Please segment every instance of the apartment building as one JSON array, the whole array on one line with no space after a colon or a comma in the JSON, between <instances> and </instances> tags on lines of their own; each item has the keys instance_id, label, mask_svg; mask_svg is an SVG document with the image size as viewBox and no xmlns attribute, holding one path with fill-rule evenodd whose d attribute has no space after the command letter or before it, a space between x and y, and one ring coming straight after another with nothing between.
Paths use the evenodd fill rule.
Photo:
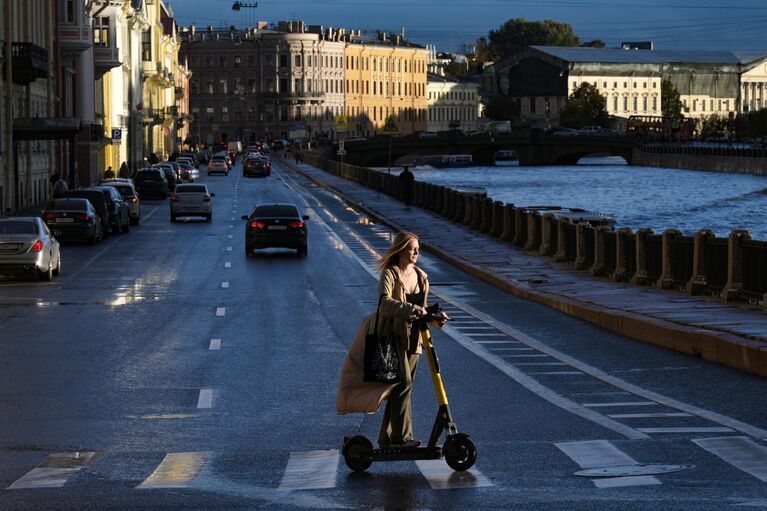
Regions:
<instances>
[{"instance_id":1,"label":"apartment building","mask_svg":"<svg viewBox=\"0 0 767 511\"><path fill-rule=\"evenodd\" d=\"M467 133L478 128L478 120L480 109L479 84L459 81L440 74L428 73L427 96L428 103L427 112L427 130L436 132L454 129L459 129Z\"/></svg>"}]
</instances>

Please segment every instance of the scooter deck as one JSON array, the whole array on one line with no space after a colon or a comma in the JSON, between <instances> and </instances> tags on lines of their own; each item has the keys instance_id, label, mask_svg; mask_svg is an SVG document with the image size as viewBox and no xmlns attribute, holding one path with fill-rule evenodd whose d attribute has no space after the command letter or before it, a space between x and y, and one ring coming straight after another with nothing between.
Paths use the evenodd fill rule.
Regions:
<instances>
[{"instance_id":1,"label":"scooter deck","mask_svg":"<svg viewBox=\"0 0 767 511\"><path fill-rule=\"evenodd\" d=\"M434 460L443 458L442 448L438 446L432 447L429 446L416 448L398 448L394 447L386 448L373 449L371 455L372 461L392 461L415 460Z\"/></svg>"}]
</instances>

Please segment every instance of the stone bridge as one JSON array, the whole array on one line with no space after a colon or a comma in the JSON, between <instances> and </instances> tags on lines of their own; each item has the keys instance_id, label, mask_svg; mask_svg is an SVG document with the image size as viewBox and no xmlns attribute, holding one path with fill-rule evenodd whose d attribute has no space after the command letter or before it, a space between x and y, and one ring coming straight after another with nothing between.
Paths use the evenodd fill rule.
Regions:
<instances>
[{"instance_id":1,"label":"stone bridge","mask_svg":"<svg viewBox=\"0 0 767 511\"><path fill-rule=\"evenodd\" d=\"M391 162L408 155L471 154L476 165L494 165L494 154L499 150L508 149L516 151L520 165L531 166L566 165L575 164L581 157L591 154L610 155L623 157L630 165L633 154L633 141L624 137L600 136L557 136L523 132L504 135L495 134L491 136L486 134L473 136L453 135L443 135L432 138L392 138L391 143ZM389 160L389 141L385 136L369 140L345 143L346 154L344 161L351 164L369 167L386 166Z\"/></svg>"}]
</instances>

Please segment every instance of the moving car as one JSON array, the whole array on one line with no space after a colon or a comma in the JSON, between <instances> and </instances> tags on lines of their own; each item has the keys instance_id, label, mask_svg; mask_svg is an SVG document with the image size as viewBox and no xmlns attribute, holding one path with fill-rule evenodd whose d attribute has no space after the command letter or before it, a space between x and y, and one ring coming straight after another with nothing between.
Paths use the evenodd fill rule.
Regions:
<instances>
[{"instance_id":1,"label":"moving car","mask_svg":"<svg viewBox=\"0 0 767 511\"><path fill-rule=\"evenodd\" d=\"M171 195L170 210L170 218L171 222L175 222L179 216L204 216L209 223L212 217L212 198L216 195L209 192L206 184L181 184L175 187L174 193Z\"/></svg>"},{"instance_id":2,"label":"moving car","mask_svg":"<svg viewBox=\"0 0 767 511\"><path fill-rule=\"evenodd\" d=\"M180 158L176 161L180 169L182 180L186 182L196 182L199 178L199 171L190 159L184 158Z\"/></svg>"},{"instance_id":3,"label":"moving car","mask_svg":"<svg viewBox=\"0 0 767 511\"><path fill-rule=\"evenodd\" d=\"M42 219L58 240L74 239L88 241L93 245L103 239L104 228L101 219L88 199L80 198L58 198L50 201L42 215Z\"/></svg>"},{"instance_id":4,"label":"moving car","mask_svg":"<svg viewBox=\"0 0 767 511\"><path fill-rule=\"evenodd\" d=\"M80 188L66 191L62 195L63 198L80 198L87 199L91 204L93 208L101 219L101 225L103 232L103 238L106 239L109 235L110 222L109 219L109 207L106 196L102 190L90 188Z\"/></svg>"},{"instance_id":5,"label":"moving car","mask_svg":"<svg viewBox=\"0 0 767 511\"><path fill-rule=\"evenodd\" d=\"M61 261L60 244L52 234L46 225L39 217L13 217L0 219L0 274L16 274L32 270L41 280L51 281L54 275L59 275L61 270Z\"/></svg>"},{"instance_id":6,"label":"moving car","mask_svg":"<svg viewBox=\"0 0 767 511\"><path fill-rule=\"evenodd\" d=\"M123 197L124 202L128 205L130 217L130 221L132 225L138 225L140 221L140 202L137 191L133 183L132 179L115 178L101 181L98 185L103 186L111 186L117 189Z\"/></svg>"},{"instance_id":7,"label":"moving car","mask_svg":"<svg viewBox=\"0 0 767 511\"><path fill-rule=\"evenodd\" d=\"M128 233L130 230L130 212L128 204L123 200L122 196L118 190L111 186L95 186L93 189L102 191L107 201L109 225L113 233Z\"/></svg>"},{"instance_id":8,"label":"moving car","mask_svg":"<svg viewBox=\"0 0 767 511\"><path fill-rule=\"evenodd\" d=\"M245 222L245 253L247 257L252 257L254 249L271 247L280 248L289 248L296 249L298 257L305 257L308 252L306 221L311 217L307 215L300 215L298 208L295 204L283 203L261 204L255 206L250 215L245 215L241 217Z\"/></svg>"},{"instance_id":9,"label":"moving car","mask_svg":"<svg viewBox=\"0 0 767 511\"><path fill-rule=\"evenodd\" d=\"M164 200L168 194L168 183L162 170L157 168L142 168L137 171L134 177L134 183L142 199L152 197L159 198Z\"/></svg>"},{"instance_id":10,"label":"moving car","mask_svg":"<svg viewBox=\"0 0 767 511\"><path fill-rule=\"evenodd\" d=\"M226 156L216 155L211 158L211 159L207 167L207 174L210 175L214 173L222 173L228 175L230 167Z\"/></svg>"},{"instance_id":11,"label":"moving car","mask_svg":"<svg viewBox=\"0 0 767 511\"><path fill-rule=\"evenodd\" d=\"M270 175L271 165L269 158L262 156L249 156L243 163L243 177L254 176L268 177Z\"/></svg>"}]
</instances>

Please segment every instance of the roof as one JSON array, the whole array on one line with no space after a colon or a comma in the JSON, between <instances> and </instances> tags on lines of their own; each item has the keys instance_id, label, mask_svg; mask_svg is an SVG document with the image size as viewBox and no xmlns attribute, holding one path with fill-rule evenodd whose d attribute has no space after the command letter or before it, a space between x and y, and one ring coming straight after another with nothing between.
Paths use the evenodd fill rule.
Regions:
<instances>
[{"instance_id":1,"label":"roof","mask_svg":"<svg viewBox=\"0 0 767 511\"><path fill-rule=\"evenodd\" d=\"M602 48L572 47L532 46L536 50L551 55L567 62L586 63L604 63L661 64L678 62L691 63L707 63L737 65L747 64L767 57L767 50L762 52L752 51L683 50L631 50Z\"/></svg>"}]
</instances>

